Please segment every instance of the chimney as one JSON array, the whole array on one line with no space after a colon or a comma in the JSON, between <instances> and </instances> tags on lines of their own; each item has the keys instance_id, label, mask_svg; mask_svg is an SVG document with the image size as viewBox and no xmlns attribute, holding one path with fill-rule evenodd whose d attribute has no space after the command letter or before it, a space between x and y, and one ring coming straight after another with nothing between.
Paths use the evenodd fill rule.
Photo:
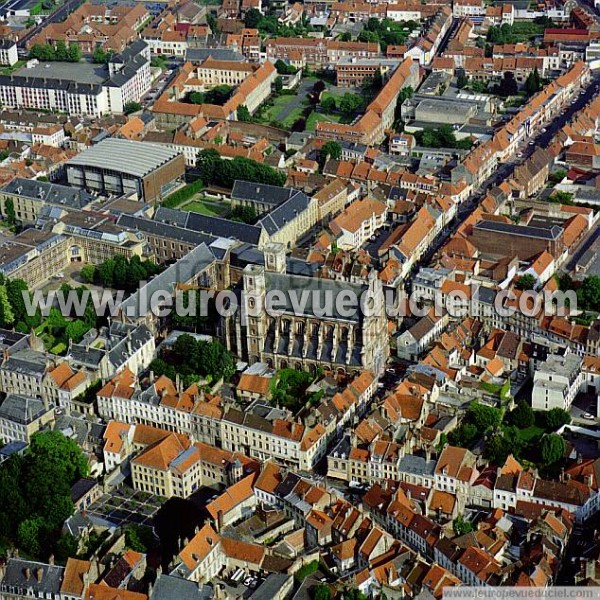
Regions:
<instances>
[{"instance_id":1,"label":"chimney","mask_svg":"<svg viewBox=\"0 0 600 600\"><path fill-rule=\"evenodd\" d=\"M25 579L28 581L31 577L31 570L28 566L26 569L25 567Z\"/></svg>"},{"instance_id":2,"label":"chimney","mask_svg":"<svg viewBox=\"0 0 600 600\"><path fill-rule=\"evenodd\" d=\"M40 567L36 570L36 576L38 583L41 583L43 579L43 573L44 575L43 569L44 568Z\"/></svg>"},{"instance_id":3,"label":"chimney","mask_svg":"<svg viewBox=\"0 0 600 600\"><path fill-rule=\"evenodd\" d=\"M52 566L54 566L55 562L55 559L54 554L52 554L49 556L48 563Z\"/></svg>"}]
</instances>

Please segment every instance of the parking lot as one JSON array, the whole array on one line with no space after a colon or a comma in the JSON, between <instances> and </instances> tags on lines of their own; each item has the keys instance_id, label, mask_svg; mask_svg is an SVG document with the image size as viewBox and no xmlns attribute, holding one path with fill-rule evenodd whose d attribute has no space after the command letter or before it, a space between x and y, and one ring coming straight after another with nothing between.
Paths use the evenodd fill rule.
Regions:
<instances>
[{"instance_id":1,"label":"parking lot","mask_svg":"<svg viewBox=\"0 0 600 600\"><path fill-rule=\"evenodd\" d=\"M137 492L133 489L124 487L117 490L112 494L105 494L88 509L88 514L107 520L119 526L130 523L152 527L154 517L166 499L151 495L144 492Z\"/></svg>"}]
</instances>

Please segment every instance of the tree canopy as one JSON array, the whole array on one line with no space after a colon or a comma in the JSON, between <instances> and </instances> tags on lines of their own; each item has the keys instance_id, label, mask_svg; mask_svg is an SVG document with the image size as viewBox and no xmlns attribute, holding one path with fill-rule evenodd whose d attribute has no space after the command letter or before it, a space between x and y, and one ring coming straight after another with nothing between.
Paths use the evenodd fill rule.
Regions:
<instances>
[{"instance_id":1,"label":"tree canopy","mask_svg":"<svg viewBox=\"0 0 600 600\"><path fill-rule=\"evenodd\" d=\"M0 514L0 539L3 545L16 544L33 558L46 558L56 551L61 538L60 533L64 520L72 514L74 509L71 497L71 485L89 472L87 459L75 441L64 436L59 431L48 431L35 434L25 455L11 457L0 467L0 503L2 507Z\"/></svg>"},{"instance_id":2,"label":"tree canopy","mask_svg":"<svg viewBox=\"0 0 600 600\"><path fill-rule=\"evenodd\" d=\"M206 185L215 184L223 187L232 188L236 180L241 180L280 186L284 185L286 178L285 174L267 165L242 157L237 157L232 160L223 159L215 149L206 149L199 153L196 164L199 177Z\"/></svg>"},{"instance_id":3,"label":"tree canopy","mask_svg":"<svg viewBox=\"0 0 600 600\"><path fill-rule=\"evenodd\" d=\"M103 287L120 289L128 291L134 291L138 286L140 281L147 280L154 275L158 274L162 269L159 265L149 260L143 260L138 256L134 256L130 259L120 255L116 255L112 258L108 259L96 267L93 272L94 283ZM87 275L91 275L90 271Z\"/></svg>"},{"instance_id":4,"label":"tree canopy","mask_svg":"<svg viewBox=\"0 0 600 600\"><path fill-rule=\"evenodd\" d=\"M183 378L184 385L188 386L202 378L210 376L214 381L223 378L228 381L235 372L235 361L233 355L218 341L210 341L198 340L190 334L183 334L178 337L171 352L161 359L156 359L151 363L150 368L156 375L165 375L172 379L178 374Z\"/></svg>"},{"instance_id":5,"label":"tree canopy","mask_svg":"<svg viewBox=\"0 0 600 600\"><path fill-rule=\"evenodd\" d=\"M540 453L542 461L545 466L550 466L556 463L563 458L565 452L566 446L565 440L560 435L553 433L549 434L546 434L542 437L541 442Z\"/></svg>"},{"instance_id":6,"label":"tree canopy","mask_svg":"<svg viewBox=\"0 0 600 600\"><path fill-rule=\"evenodd\" d=\"M29 54L29 58L35 58L41 61L50 62L54 61L73 62L79 62L82 57L82 52L80 47L76 44L70 44L67 46L64 41L57 41L55 46L48 44L34 44L31 48Z\"/></svg>"}]
</instances>

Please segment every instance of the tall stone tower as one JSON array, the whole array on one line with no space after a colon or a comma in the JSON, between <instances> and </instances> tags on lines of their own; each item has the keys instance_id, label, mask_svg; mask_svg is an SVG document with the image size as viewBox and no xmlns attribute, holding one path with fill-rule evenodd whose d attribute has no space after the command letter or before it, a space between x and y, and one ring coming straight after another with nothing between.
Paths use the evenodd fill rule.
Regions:
<instances>
[{"instance_id":1,"label":"tall stone tower","mask_svg":"<svg viewBox=\"0 0 600 600\"><path fill-rule=\"evenodd\" d=\"M246 339L247 358L251 364L260 361L266 334L266 318L265 305L266 287L265 266L250 264L243 269L243 313L242 317L245 321Z\"/></svg>"},{"instance_id":2,"label":"tall stone tower","mask_svg":"<svg viewBox=\"0 0 600 600\"><path fill-rule=\"evenodd\" d=\"M271 242L265 245L264 250L265 262L266 270L270 272L282 273L286 273L286 265L285 244L275 242Z\"/></svg>"}]
</instances>

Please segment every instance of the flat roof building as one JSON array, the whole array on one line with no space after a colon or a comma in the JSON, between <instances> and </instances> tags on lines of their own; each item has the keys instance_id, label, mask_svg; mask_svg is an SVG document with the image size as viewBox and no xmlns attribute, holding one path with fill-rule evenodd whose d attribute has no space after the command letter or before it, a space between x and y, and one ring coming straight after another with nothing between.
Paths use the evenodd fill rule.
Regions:
<instances>
[{"instance_id":1,"label":"flat roof building","mask_svg":"<svg viewBox=\"0 0 600 600\"><path fill-rule=\"evenodd\" d=\"M108 138L68 161L66 165L68 183L79 188L118 195L135 193L140 201L151 202L168 193L178 179L185 173L185 157L176 151L161 145L118 139Z\"/></svg>"}]
</instances>

